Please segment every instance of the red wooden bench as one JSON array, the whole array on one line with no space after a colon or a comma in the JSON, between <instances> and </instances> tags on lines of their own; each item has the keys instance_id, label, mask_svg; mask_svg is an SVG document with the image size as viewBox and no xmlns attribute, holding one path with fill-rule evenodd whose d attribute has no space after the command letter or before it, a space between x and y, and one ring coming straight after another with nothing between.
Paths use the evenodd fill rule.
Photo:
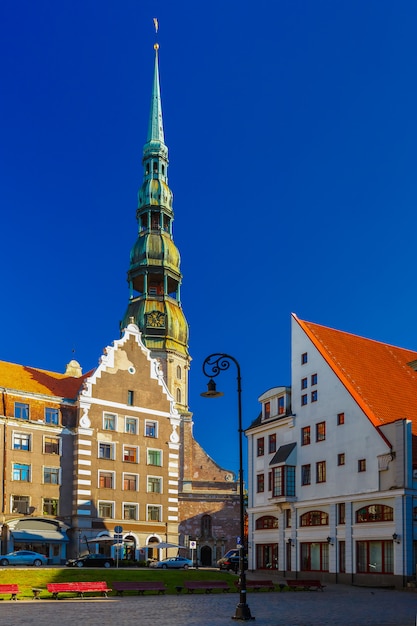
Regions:
<instances>
[{"instance_id":1,"label":"red wooden bench","mask_svg":"<svg viewBox=\"0 0 417 626\"><path fill-rule=\"evenodd\" d=\"M230 588L228 583L225 581L216 580L218 581L208 581L184 581L184 585L188 593L193 593L195 590L204 589L207 594L212 592L213 589L221 589L225 592L228 592Z\"/></svg>"},{"instance_id":2,"label":"red wooden bench","mask_svg":"<svg viewBox=\"0 0 417 626\"><path fill-rule=\"evenodd\" d=\"M124 591L137 591L141 596L146 591L157 591L159 595L165 593L166 588L163 582L159 581L114 581L112 584L113 589L118 593L116 594L122 596Z\"/></svg>"},{"instance_id":3,"label":"red wooden bench","mask_svg":"<svg viewBox=\"0 0 417 626\"><path fill-rule=\"evenodd\" d=\"M16 597L19 592L19 588L17 584L0 584L0 594L11 594L11 600L17 600L17 597Z\"/></svg>"},{"instance_id":4,"label":"red wooden bench","mask_svg":"<svg viewBox=\"0 0 417 626\"><path fill-rule=\"evenodd\" d=\"M255 589L253 590L258 591L262 588L268 589L270 591L274 591L275 589L275 585L273 581L271 580L246 580L246 588L249 589ZM240 584L239 579L235 581L236 586L240 588Z\"/></svg>"},{"instance_id":5,"label":"red wooden bench","mask_svg":"<svg viewBox=\"0 0 417 626\"><path fill-rule=\"evenodd\" d=\"M319 580L297 579L295 580L286 580L287 584L290 589L295 591L296 589L309 590L307 591L320 589L322 592L325 587Z\"/></svg>"},{"instance_id":6,"label":"red wooden bench","mask_svg":"<svg viewBox=\"0 0 417 626\"><path fill-rule=\"evenodd\" d=\"M107 597L107 594L112 590L107 587L107 583L103 581L98 582L77 582L55 583L47 583L47 590L52 594L54 599L58 599L58 594L67 592L76 593L80 597L84 597L84 593L95 593L99 592L102 596Z\"/></svg>"}]
</instances>

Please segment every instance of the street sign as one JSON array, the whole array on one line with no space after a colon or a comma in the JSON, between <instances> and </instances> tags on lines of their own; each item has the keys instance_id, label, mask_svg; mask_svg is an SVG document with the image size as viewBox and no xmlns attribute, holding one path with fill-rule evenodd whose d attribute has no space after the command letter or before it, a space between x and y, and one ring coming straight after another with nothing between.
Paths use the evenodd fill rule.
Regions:
<instances>
[{"instance_id":1,"label":"street sign","mask_svg":"<svg viewBox=\"0 0 417 626\"><path fill-rule=\"evenodd\" d=\"M114 529L114 533L119 534L121 534L123 531L123 527L119 525L116 525Z\"/></svg>"},{"instance_id":2,"label":"street sign","mask_svg":"<svg viewBox=\"0 0 417 626\"><path fill-rule=\"evenodd\" d=\"M197 542L193 540L189 542L189 545L190 549L196 549L197 543Z\"/></svg>"}]
</instances>

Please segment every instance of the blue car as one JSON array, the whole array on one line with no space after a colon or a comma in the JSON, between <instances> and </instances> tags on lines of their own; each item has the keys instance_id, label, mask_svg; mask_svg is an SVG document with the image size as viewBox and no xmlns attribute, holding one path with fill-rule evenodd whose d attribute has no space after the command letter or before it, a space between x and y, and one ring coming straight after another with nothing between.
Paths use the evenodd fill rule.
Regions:
<instances>
[{"instance_id":1,"label":"blue car","mask_svg":"<svg viewBox=\"0 0 417 626\"><path fill-rule=\"evenodd\" d=\"M173 557L165 559L156 563L155 567L165 569L169 568L178 569L182 569L180 568L187 569L193 566L193 561L189 559L182 557L176 556L178 557Z\"/></svg>"},{"instance_id":2,"label":"blue car","mask_svg":"<svg viewBox=\"0 0 417 626\"><path fill-rule=\"evenodd\" d=\"M25 550L21 550L13 552L0 556L0 566L17 565L32 565L38 567L47 564L47 558L42 554L36 552Z\"/></svg>"}]
</instances>

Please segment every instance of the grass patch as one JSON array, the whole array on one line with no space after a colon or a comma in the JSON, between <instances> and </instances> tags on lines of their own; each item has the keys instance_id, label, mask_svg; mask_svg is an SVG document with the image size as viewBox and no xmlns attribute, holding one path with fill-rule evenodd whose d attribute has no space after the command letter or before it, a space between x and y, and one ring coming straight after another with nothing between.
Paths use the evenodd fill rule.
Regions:
<instances>
[{"instance_id":1,"label":"grass patch","mask_svg":"<svg viewBox=\"0 0 417 626\"><path fill-rule=\"evenodd\" d=\"M41 598L52 598L46 587L47 583L59 582L96 581L106 581L108 587L112 587L112 581L163 581L167 588L166 594L177 594L176 587L183 587L185 580L211 581L216 580L225 580L229 583L231 591L236 591L235 581L236 577L232 574L215 570L190 569L186 570L165 570L150 568L125 569L107 568L19 568L9 567L0 569L0 584L18 584L20 592L18 598L33 598L32 588L38 588L43 590L40 595ZM0 600L9 599L10 595L0 595ZM128 591L123 595L129 595ZM133 596L137 592L131 592Z\"/></svg>"}]
</instances>

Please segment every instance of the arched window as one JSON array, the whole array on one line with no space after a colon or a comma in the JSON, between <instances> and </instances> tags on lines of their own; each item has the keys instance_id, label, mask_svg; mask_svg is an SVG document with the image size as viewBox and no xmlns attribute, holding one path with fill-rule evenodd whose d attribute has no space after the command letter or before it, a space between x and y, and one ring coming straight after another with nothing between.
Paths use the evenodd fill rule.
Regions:
<instances>
[{"instance_id":1,"label":"arched window","mask_svg":"<svg viewBox=\"0 0 417 626\"><path fill-rule=\"evenodd\" d=\"M356 513L356 523L380 522L389 521L393 521L393 508L389 506L385 505L376 504L372 504L357 510Z\"/></svg>"},{"instance_id":2,"label":"arched window","mask_svg":"<svg viewBox=\"0 0 417 626\"><path fill-rule=\"evenodd\" d=\"M181 403L181 389L179 388L177 388L176 393L176 401L179 403Z\"/></svg>"},{"instance_id":3,"label":"arched window","mask_svg":"<svg viewBox=\"0 0 417 626\"><path fill-rule=\"evenodd\" d=\"M321 511L310 511L300 516L300 526L311 526L328 525L328 513Z\"/></svg>"},{"instance_id":4,"label":"arched window","mask_svg":"<svg viewBox=\"0 0 417 626\"><path fill-rule=\"evenodd\" d=\"M256 530L269 529L277 529L278 527L278 520L279 519L274 516L265 516L258 518L256 521Z\"/></svg>"},{"instance_id":5,"label":"arched window","mask_svg":"<svg viewBox=\"0 0 417 626\"><path fill-rule=\"evenodd\" d=\"M212 520L211 516L206 514L202 516L201 521L201 536L206 539L211 536L212 532Z\"/></svg>"},{"instance_id":6,"label":"arched window","mask_svg":"<svg viewBox=\"0 0 417 626\"><path fill-rule=\"evenodd\" d=\"M176 374L178 379L181 380L182 376L182 371L180 365L177 366Z\"/></svg>"}]
</instances>

